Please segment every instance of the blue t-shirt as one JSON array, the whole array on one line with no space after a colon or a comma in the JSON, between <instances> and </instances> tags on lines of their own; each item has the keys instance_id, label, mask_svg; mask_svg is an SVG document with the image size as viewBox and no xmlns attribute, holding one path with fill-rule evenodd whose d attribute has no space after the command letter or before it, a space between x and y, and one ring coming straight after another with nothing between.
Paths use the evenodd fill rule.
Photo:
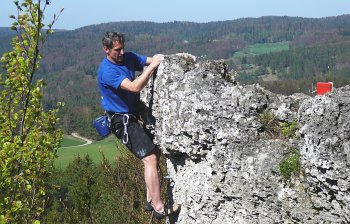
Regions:
<instances>
[{"instance_id":1,"label":"blue t-shirt","mask_svg":"<svg viewBox=\"0 0 350 224\"><path fill-rule=\"evenodd\" d=\"M135 78L135 71L141 71L146 63L147 58L148 57L131 52L124 53L123 62L120 64L116 64L110 61L105 57L100 64L98 71L98 85L100 90L101 96L101 100L102 108L108 112L129 113L135 113L135 103L138 98L138 94L127 91L120 88L119 89L120 85L125 78L128 78L132 82Z\"/></svg>"}]
</instances>

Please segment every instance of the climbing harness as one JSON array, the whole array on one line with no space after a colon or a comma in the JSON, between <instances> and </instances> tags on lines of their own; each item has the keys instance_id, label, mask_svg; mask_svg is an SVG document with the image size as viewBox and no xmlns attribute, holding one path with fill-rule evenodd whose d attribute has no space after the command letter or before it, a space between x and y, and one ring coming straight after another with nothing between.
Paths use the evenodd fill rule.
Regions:
<instances>
[{"instance_id":1,"label":"climbing harness","mask_svg":"<svg viewBox=\"0 0 350 224\"><path fill-rule=\"evenodd\" d=\"M128 139L128 130L129 118L130 118L129 114L115 113L113 113L113 115L108 119L111 121L112 121L114 116L117 115L122 116L122 119L124 127L124 132L122 138L122 142L123 144L127 144L129 140ZM110 114L111 114L111 113L107 113Z\"/></svg>"}]
</instances>

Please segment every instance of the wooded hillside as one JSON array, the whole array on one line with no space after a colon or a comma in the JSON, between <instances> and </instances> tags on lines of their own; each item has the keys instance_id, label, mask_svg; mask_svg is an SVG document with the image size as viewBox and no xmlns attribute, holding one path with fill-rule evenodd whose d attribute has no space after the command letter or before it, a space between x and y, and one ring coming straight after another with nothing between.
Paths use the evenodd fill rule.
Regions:
<instances>
[{"instance_id":1,"label":"wooded hillside","mask_svg":"<svg viewBox=\"0 0 350 224\"><path fill-rule=\"evenodd\" d=\"M65 101L66 105L61 112L61 123L64 130L68 133L74 130L85 136L96 138L96 134L91 125L92 119L102 113L100 106L98 89L96 82L96 73L99 63L104 56L101 44L102 35L108 30L123 32L127 36L126 50L138 52L150 56L157 53L169 54L181 52L186 52L198 56L199 60L214 59L226 59L231 69L237 72L237 80L245 83L258 82L276 92L288 94L298 91L307 93L312 82L328 80L334 81L336 87L350 83L350 14L342 16L314 19L295 17L268 17L239 19L235 20L204 23L182 22L177 21L166 23L140 22L118 22L93 25L69 31L60 30L53 34L45 46L40 72L37 78L43 78L47 84L45 95L45 104L47 108L51 108L59 101ZM276 52L255 54L250 53L235 57L234 55L255 44L277 44L282 43L288 47ZM0 49L1 54L9 49L11 38L14 34L7 28L0 28L0 34L1 38ZM275 77L271 81L265 77Z\"/></svg>"}]
</instances>

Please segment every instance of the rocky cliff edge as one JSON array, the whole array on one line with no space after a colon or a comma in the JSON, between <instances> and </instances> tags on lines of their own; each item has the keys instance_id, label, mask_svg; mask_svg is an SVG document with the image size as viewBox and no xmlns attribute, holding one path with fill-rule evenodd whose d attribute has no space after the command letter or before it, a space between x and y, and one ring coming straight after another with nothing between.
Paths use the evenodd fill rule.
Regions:
<instances>
[{"instance_id":1,"label":"rocky cliff edge","mask_svg":"<svg viewBox=\"0 0 350 224\"><path fill-rule=\"evenodd\" d=\"M234 77L228 72L226 64L222 61L197 61L194 56L187 54L167 55L153 79L142 94L141 99L149 110L145 115L145 126L153 135L155 144L162 150L167 159L168 173L173 178L172 198L183 205L179 217L172 217L171 223L313 223L350 223L350 179L349 175L350 159L350 87L344 87L324 96L311 97L301 94L286 96L274 94L257 85L242 86L234 82ZM300 166L288 177L281 174L281 164L291 153L295 154ZM299 127L294 134L291 126L281 125L297 123Z\"/></svg>"}]
</instances>

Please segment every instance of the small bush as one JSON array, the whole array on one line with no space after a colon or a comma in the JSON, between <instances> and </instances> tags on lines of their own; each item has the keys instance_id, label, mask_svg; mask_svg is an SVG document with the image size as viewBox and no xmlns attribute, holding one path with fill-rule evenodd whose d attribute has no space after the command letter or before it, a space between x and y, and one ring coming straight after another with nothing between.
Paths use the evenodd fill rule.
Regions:
<instances>
[{"instance_id":1,"label":"small bush","mask_svg":"<svg viewBox=\"0 0 350 224\"><path fill-rule=\"evenodd\" d=\"M279 136L280 136L281 129L280 124L278 120L274 114L270 112L264 112L259 115L259 119L262 125L261 129L268 134L268 136L272 138L276 138Z\"/></svg>"},{"instance_id":2,"label":"small bush","mask_svg":"<svg viewBox=\"0 0 350 224\"><path fill-rule=\"evenodd\" d=\"M281 124L282 128L281 132L282 136L289 138L296 138L296 131L297 131L299 127L298 128L298 123L295 121L291 122L284 122Z\"/></svg>"},{"instance_id":3,"label":"small bush","mask_svg":"<svg viewBox=\"0 0 350 224\"><path fill-rule=\"evenodd\" d=\"M49 194L50 201L47 205L45 212L40 221L42 223L87 224L125 224L132 223L143 224L150 223L151 213L144 211L143 206L146 199L146 195L144 179L144 170L142 162L129 152L125 146L118 145L116 149L121 151L114 164L110 163L103 155L103 162L100 164L95 164L88 154L84 157L79 156L63 170L57 170L51 180L56 187ZM166 199L166 187L163 183L162 188L162 198ZM165 170L165 159L163 155L161 162L162 170ZM152 224L162 223L163 221L153 220Z\"/></svg>"},{"instance_id":4,"label":"small bush","mask_svg":"<svg viewBox=\"0 0 350 224\"><path fill-rule=\"evenodd\" d=\"M289 154L280 162L279 167L281 175L286 179L290 179L292 175L292 174L296 174L299 173L300 169L300 153L295 151Z\"/></svg>"}]
</instances>

